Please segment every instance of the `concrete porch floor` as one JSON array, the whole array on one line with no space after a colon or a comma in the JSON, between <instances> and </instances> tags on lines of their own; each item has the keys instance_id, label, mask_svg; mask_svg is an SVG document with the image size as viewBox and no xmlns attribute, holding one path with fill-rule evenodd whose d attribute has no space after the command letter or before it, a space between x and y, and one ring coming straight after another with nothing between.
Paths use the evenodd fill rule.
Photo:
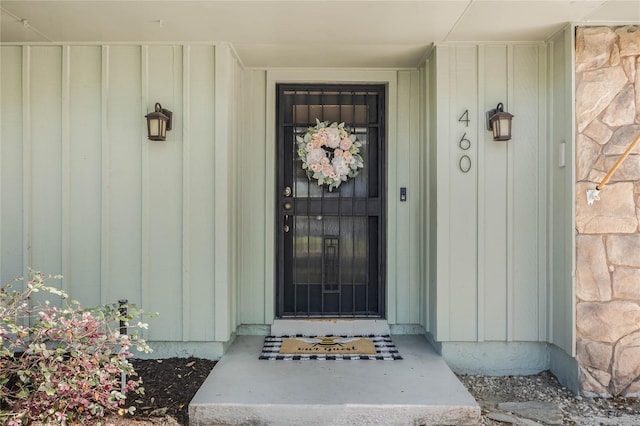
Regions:
<instances>
[{"instance_id":1,"label":"concrete porch floor","mask_svg":"<svg viewBox=\"0 0 640 426\"><path fill-rule=\"evenodd\" d=\"M405 336L392 336L403 360L394 361L267 361L258 359L263 341L261 336L239 336L193 398L189 406L190 425L429 425L472 425L480 423L480 407L423 336Z\"/></svg>"}]
</instances>

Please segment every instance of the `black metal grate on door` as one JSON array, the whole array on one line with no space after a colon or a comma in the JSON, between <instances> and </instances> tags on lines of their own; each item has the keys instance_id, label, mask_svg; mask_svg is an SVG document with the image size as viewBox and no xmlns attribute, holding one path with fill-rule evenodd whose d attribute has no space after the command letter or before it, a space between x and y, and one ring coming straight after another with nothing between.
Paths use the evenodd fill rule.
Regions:
<instances>
[{"instance_id":1,"label":"black metal grate on door","mask_svg":"<svg viewBox=\"0 0 640 426\"><path fill-rule=\"evenodd\" d=\"M385 185L385 87L380 85L313 85L281 84L277 87L277 203L276 210L277 248L277 311L279 317L383 317L384 313L385 213L384 189ZM309 180L297 152L296 136L302 136L310 126L316 126L316 120L344 123L362 145L360 151L365 165L358 175L330 191L313 180Z\"/></svg>"}]
</instances>

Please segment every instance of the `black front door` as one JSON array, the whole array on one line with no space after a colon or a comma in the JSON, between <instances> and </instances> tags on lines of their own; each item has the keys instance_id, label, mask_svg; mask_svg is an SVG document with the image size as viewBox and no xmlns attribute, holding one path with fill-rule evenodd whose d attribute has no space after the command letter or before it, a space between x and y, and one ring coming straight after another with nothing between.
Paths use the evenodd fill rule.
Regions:
<instances>
[{"instance_id":1,"label":"black front door","mask_svg":"<svg viewBox=\"0 0 640 426\"><path fill-rule=\"evenodd\" d=\"M277 192L276 196L277 262L277 311L279 317L384 317L384 290L385 246L385 87L380 85L315 85L281 84L277 86ZM347 130L357 138L363 166L355 177L350 177L336 188L329 188L327 183L318 186L318 180L308 176L300 156L300 141L296 137L303 137L310 127L318 125L316 120L328 123L344 123ZM325 151L330 160L336 153L329 146Z\"/></svg>"}]
</instances>

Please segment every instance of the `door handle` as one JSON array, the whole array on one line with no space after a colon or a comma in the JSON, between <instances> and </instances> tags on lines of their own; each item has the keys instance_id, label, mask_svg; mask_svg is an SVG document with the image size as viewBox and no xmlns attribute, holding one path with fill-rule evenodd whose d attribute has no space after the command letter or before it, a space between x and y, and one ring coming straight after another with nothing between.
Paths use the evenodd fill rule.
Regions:
<instances>
[{"instance_id":1,"label":"door handle","mask_svg":"<svg viewBox=\"0 0 640 426\"><path fill-rule=\"evenodd\" d=\"M291 201L287 201L283 203L283 208L285 212L286 212L284 218L284 232L287 233L291 230L290 229L288 222L289 220L289 216L288 212L291 212L293 208L293 204Z\"/></svg>"},{"instance_id":2,"label":"door handle","mask_svg":"<svg viewBox=\"0 0 640 426\"><path fill-rule=\"evenodd\" d=\"M285 233L288 233L290 230L290 228L288 224L289 216L288 214L285 214L284 223L284 227L283 229Z\"/></svg>"}]
</instances>

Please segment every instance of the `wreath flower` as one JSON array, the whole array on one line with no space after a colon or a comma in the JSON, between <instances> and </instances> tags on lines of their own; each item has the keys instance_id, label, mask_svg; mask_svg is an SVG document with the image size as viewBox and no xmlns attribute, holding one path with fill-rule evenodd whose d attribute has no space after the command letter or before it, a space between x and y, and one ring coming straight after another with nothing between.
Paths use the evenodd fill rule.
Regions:
<instances>
[{"instance_id":1,"label":"wreath flower","mask_svg":"<svg viewBox=\"0 0 640 426\"><path fill-rule=\"evenodd\" d=\"M302 162L302 167L310 180L317 180L319 186L327 184L329 191L339 187L343 182L358 175L364 164L360 151L362 144L345 128L345 124L325 121L321 122L316 118L316 126L310 127L304 135L296 137L298 155Z\"/></svg>"}]
</instances>

